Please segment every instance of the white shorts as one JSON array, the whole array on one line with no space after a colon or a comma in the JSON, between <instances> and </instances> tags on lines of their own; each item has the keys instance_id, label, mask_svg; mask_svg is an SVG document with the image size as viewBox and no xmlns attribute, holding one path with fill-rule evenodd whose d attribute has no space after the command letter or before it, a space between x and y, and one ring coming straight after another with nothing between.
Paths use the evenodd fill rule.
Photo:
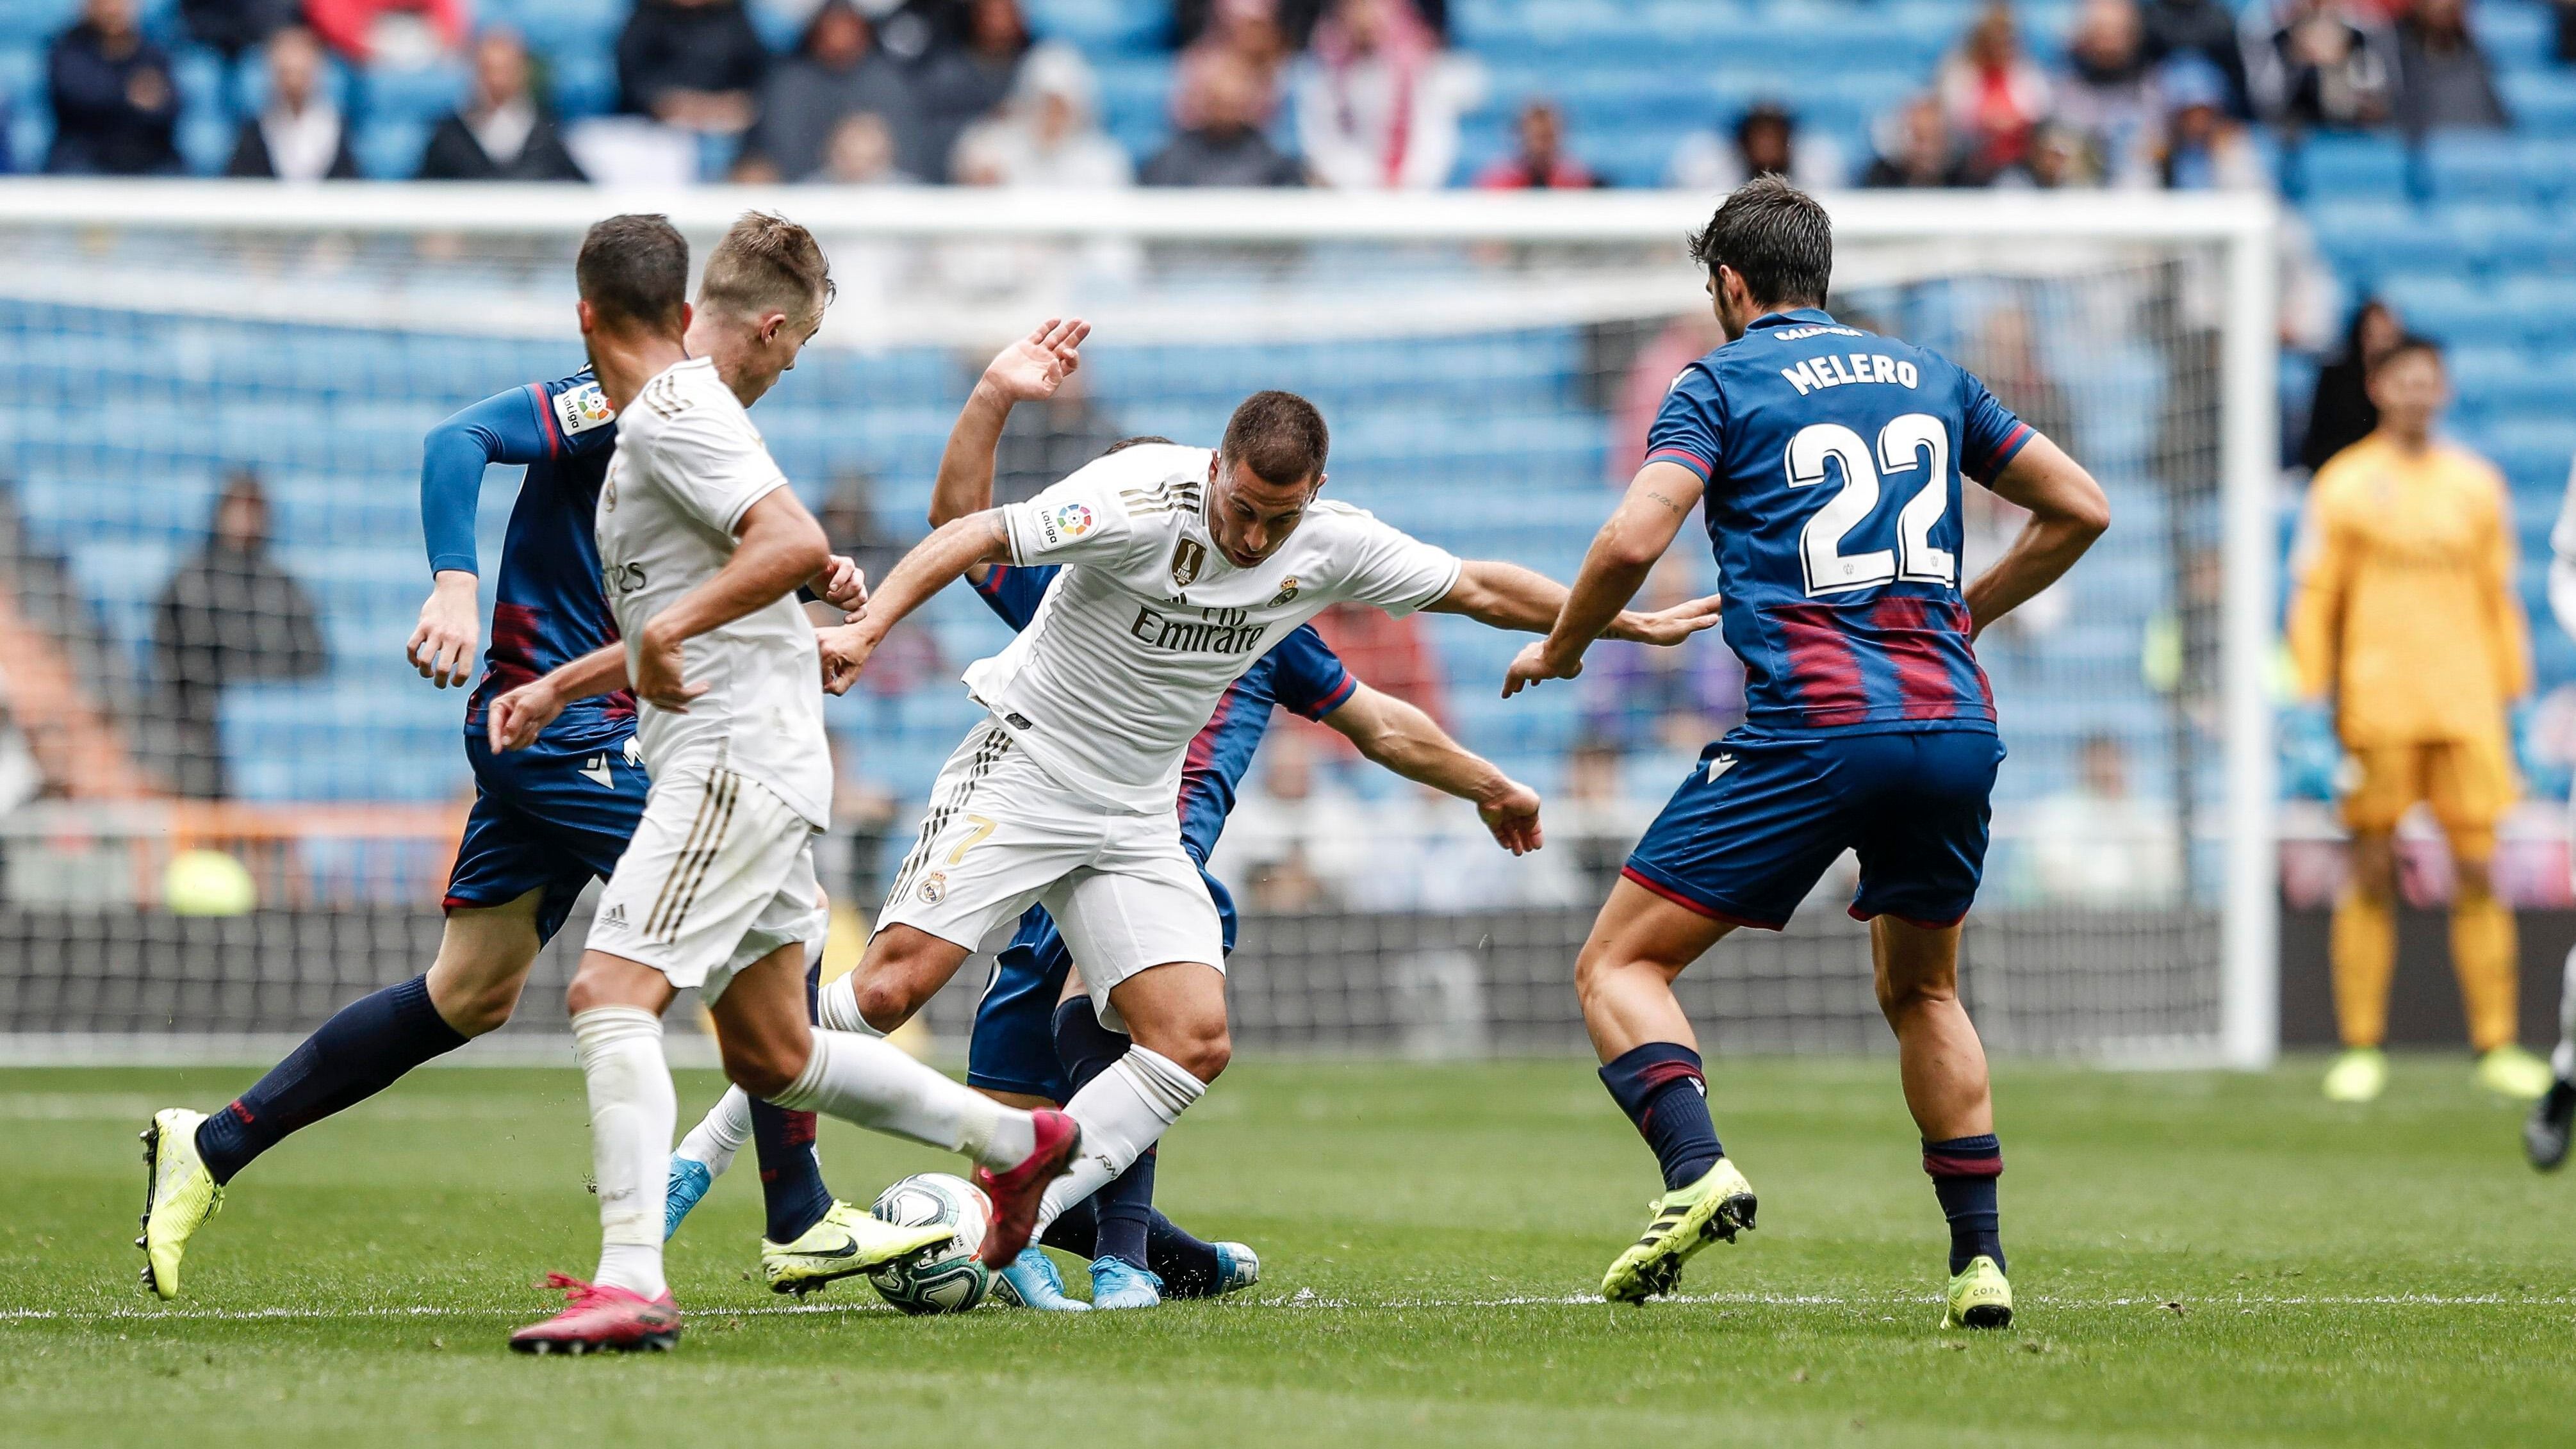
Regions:
<instances>
[{"instance_id":1,"label":"white shorts","mask_svg":"<svg viewBox=\"0 0 2576 1449\"><path fill-rule=\"evenodd\" d=\"M1121 1024L1107 997L1112 988L1147 968L1181 961L1224 967L1221 922L1196 865L1183 848L1176 813L1139 814L1111 809L1057 781L989 720L973 730L940 771L917 843L899 870L874 930L903 924L971 950L1034 904L1046 906L1067 944L1105 1026Z\"/></svg>"},{"instance_id":2,"label":"white shorts","mask_svg":"<svg viewBox=\"0 0 2576 1449\"><path fill-rule=\"evenodd\" d=\"M700 987L710 1001L722 994L736 973L785 946L821 940L827 923L812 856L813 827L766 786L735 771L717 769L655 778L638 827L605 888L585 946L653 967L679 988Z\"/></svg>"}]
</instances>

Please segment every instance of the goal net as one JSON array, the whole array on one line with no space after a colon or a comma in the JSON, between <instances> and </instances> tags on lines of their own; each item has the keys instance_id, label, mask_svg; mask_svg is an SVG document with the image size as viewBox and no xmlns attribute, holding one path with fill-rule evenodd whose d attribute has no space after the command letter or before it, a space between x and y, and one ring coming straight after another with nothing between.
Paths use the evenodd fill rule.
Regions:
<instances>
[{"instance_id":1,"label":"goal net","mask_svg":"<svg viewBox=\"0 0 2576 1449\"><path fill-rule=\"evenodd\" d=\"M840 296L814 346L753 417L836 543L879 577L918 536L943 437L984 356L1047 316L1093 320L1078 389L1014 416L996 484L1004 501L1034 492L1127 435L1211 442L1242 395L1271 386L1313 397L1334 429L1329 491L1462 555L1513 560L1567 580L1640 457L1647 420L1676 371L1720 340L1680 242L1708 200L1658 192L1558 197L703 191L632 197L585 190L19 183L0 240L0 1044L18 1058L255 1056L434 957L446 871L472 795L458 692L434 690L402 657L428 582L417 493L423 433L459 406L581 367L570 265L583 226L618 209L668 212L702 252L743 207L770 206L814 227L831 253ZM1996 1049L2171 1062L2267 1060L2274 1038L2270 730L2262 685L2273 611L2271 215L2257 198L1836 196L1838 315L1945 351L2102 478L2115 528L2071 576L1981 642L2008 742L1985 889L1966 931L1963 992ZM1742 671L1714 632L1668 652L1605 642L1580 681L1497 697L1516 640L1455 618L1332 612L1318 627L1362 680L1415 703L1546 797L1547 848L1516 861L1485 840L1472 811L1373 768L1329 728L1278 714L1214 864L1245 913L1230 979L1238 1039L1253 1049L1465 1054L1579 1049L1571 961L1627 849L1709 740L1741 717ZM829 706L841 791L822 862L838 908L830 969L847 968L940 762L977 715L956 674L1005 639L1005 626L961 588L897 632L853 696ZM1883 1047L1847 857L1782 933L1737 932L1682 978L1684 1002L1716 1051L1845 1052ZM560 989L586 924L587 901L543 958L504 1044L560 1051ZM1696 525L1645 589L1659 603L1723 589ZM1966 569L1992 561L2018 526L2014 510L1969 486ZM479 517L484 578L495 573L517 477L494 468ZM979 957L928 1013L936 1037L960 1043L986 968Z\"/></svg>"}]
</instances>

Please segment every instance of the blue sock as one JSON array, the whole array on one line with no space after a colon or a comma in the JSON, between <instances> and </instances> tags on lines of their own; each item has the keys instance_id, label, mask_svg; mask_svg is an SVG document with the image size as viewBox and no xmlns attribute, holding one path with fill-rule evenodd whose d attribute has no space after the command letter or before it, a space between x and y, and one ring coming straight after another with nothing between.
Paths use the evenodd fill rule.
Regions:
<instances>
[{"instance_id":1,"label":"blue sock","mask_svg":"<svg viewBox=\"0 0 2576 1449\"><path fill-rule=\"evenodd\" d=\"M374 993L340 1010L248 1090L200 1126L195 1140L199 1153L217 1183L225 1183L261 1153L294 1132L380 1092L416 1066L463 1045L468 1039L443 1020L430 999L424 975Z\"/></svg>"},{"instance_id":2,"label":"blue sock","mask_svg":"<svg viewBox=\"0 0 2576 1449\"><path fill-rule=\"evenodd\" d=\"M1655 1152L1667 1189L1680 1188L1700 1178L1725 1154L1708 1111L1702 1060L1697 1052L1676 1043L1656 1042L1634 1048L1598 1070L1603 1084Z\"/></svg>"},{"instance_id":3,"label":"blue sock","mask_svg":"<svg viewBox=\"0 0 2576 1449\"><path fill-rule=\"evenodd\" d=\"M750 1110L754 1143L767 1220L765 1235L770 1242L791 1243L818 1223L834 1202L823 1179L816 1150L817 1116L809 1111L791 1111L754 1098ZM818 962L806 974L809 1022L817 1017L821 969Z\"/></svg>"},{"instance_id":4,"label":"blue sock","mask_svg":"<svg viewBox=\"0 0 2576 1449\"><path fill-rule=\"evenodd\" d=\"M1990 1256L2000 1270L2007 1265L2000 1242L1996 1182L2002 1170L1999 1139L1993 1134L1923 1142L1923 1168L1932 1177L1937 1196L1951 1229L1950 1272L1956 1276L1974 1256Z\"/></svg>"},{"instance_id":5,"label":"blue sock","mask_svg":"<svg viewBox=\"0 0 2576 1449\"><path fill-rule=\"evenodd\" d=\"M1156 1155L1150 1149L1091 1198L1095 1224L1092 1257L1116 1257L1140 1268L1150 1268L1148 1241L1155 1213L1152 1206ZM1058 1004L1053 1033L1058 1057L1076 1093L1124 1056L1133 1043L1129 1037L1102 1027L1089 997L1077 997Z\"/></svg>"},{"instance_id":6,"label":"blue sock","mask_svg":"<svg viewBox=\"0 0 2576 1449\"><path fill-rule=\"evenodd\" d=\"M1053 1042L1072 1091L1077 1093L1098 1075L1116 1063L1132 1046L1132 1038L1101 1026L1090 998L1079 996L1059 1004L1053 1016Z\"/></svg>"},{"instance_id":7,"label":"blue sock","mask_svg":"<svg viewBox=\"0 0 2576 1449\"><path fill-rule=\"evenodd\" d=\"M1146 1241L1147 1267L1163 1280L1167 1297L1190 1298L1213 1296L1221 1287L1222 1269L1214 1246L1178 1227L1159 1211L1151 1211Z\"/></svg>"}]
</instances>

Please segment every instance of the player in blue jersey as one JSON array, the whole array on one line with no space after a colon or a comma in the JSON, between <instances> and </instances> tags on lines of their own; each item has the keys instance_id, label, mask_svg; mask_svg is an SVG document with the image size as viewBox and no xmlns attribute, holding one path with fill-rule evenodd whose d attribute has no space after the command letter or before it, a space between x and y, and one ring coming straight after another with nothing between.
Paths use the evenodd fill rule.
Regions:
<instances>
[{"instance_id":1,"label":"player in blue jersey","mask_svg":"<svg viewBox=\"0 0 2576 1449\"><path fill-rule=\"evenodd\" d=\"M529 749L494 754L485 735L489 701L609 643L617 635L602 589L592 517L617 430L600 388L587 369L563 379L511 389L448 417L426 436L421 485L423 526L435 585L405 652L437 687L465 686L475 659L479 618L475 516L487 465L526 464L495 583L492 638L466 711L465 741L478 789L444 898L447 919L438 955L425 973L345 1007L240 1097L210 1117L179 1107L157 1113L147 1143L146 1283L166 1299L178 1293L178 1266L190 1236L219 1205L225 1183L286 1135L380 1092L413 1068L507 1022L535 959L593 877L606 877L633 833L646 797L632 694L623 690L570 704ZM661 217L619 216L596 225L584 240L581 298L603 316L686 318L687 244ZM832 1207L810 1162L811 1116L763 1106L763 1157L781 1161L779 1193L793 1203L826 1205L782 1238L764 1266L793 1279L814 1255L790 1252ZM829 584L842 604L864 598L847 560L837 560Z\"/></svg>"},{"instance_id":2,"label":"player in blue jersey","mask_svg":"<svg viewBox=\"0 0 2576 1449\"><path fill-rule=\"evenodd\" d=\"M1953 1240L1945 1326L2000 1327L2012 1321L1994 1191L2001 1164L1982 1046L1955 993L1959 929L1981 878L1992 784L2003 755L1990 692L1970 646L1978 632L2061 576L2109 524L2105 496L2088 473L2000 405L1977 379L1930 350L1838 323L1824 308L1832 264L1831 224L1821 206L1776 177L1739 187L1691 244L1728 342L1684 370L1662 405L1628 495L1595 540L1555 629L1513 662L1503 692L1579 673L1585 648L1639 586L1700 502L1726 588L1722 630L1747 670L1746 722L1707 749L1630 857L1576 963L1576 985L1605 1084L1658 1155L1666 1190L1645 1233L1604 1276L1604 1295L1627 1302L1670 1291L1698 1247L1752 1226L1757 1199L1714 1133L1696 1041L1670 982L1735 927L1778 930L1844 849L1857 851L1862 875L1850 914L1870 922L1877 997L1899 1043L1902 1085ZM2032 513L2005 556L1962 590L1959 569L1963 475Z\"/></svg>"},{"instance_id":3,"label":"player in blue jersey","mask_svg":"<svg viewBox=\"0 0 2576 1449\"><path fill-rule=\"evenodd\" d=\"M1182 840L1220 913L1225 951L1234 948L1237 918L1229 891L1204 868L1261 739L1278 707L1326 723L1349 737L1363 755L1395 772L1475 803L1500 842L1536 844L1537 795L1451 740L1426 713L1355 680L1311 626L1300 626L1257 660L1227 691L1188 751L1178 798ZM978 1008L967 1062L969 1083L1014 1106L1060 1105L1129 1049L1129 1037L1102 1027L1057 926L1042 907L1031 907L1003 952ZM1151 1206L1156 1156L1149 1151L1112 1182L1051 1225L1046 1244L1092 1259L1093 1303L1069 1299L1052 1264L1033 1244L1004 1274L1005 1297L1031 1307L1058 1310L1151 1307L1164 1295L1203 1297L1235 1291L1257 1280L1259 1261L1245 1244L1203 1242L1174 1225ZM1025 381L1026 363L1014 367L1014 349L998 358L964 409L944 453L930 517L934 525L982 511L990 502L996 448L1012 403L1045 395ZM966 574L979 596L1014 630L1027 628L1059 569L986 564ZM743 1138L739 1104L721 1103L674 1154L672 1203L687 1185L703 1193L708 1157L728 1162ZM823 990L819 1014L826 1025L865 1031L851 977ZM1675 638L1706 613L1704 600L1675 611ZM1111 450L1167 439L1136 438Z\"/></svg>"}]
</instances>

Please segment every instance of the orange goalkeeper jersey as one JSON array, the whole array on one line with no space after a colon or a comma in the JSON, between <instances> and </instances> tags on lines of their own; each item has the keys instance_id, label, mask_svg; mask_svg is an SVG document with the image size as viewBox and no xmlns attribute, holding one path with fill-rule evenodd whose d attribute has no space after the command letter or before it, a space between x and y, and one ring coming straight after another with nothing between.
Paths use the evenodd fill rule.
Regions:
<instances>
[{"instance_id":1,"label":"orange goalkeeper jersey","mask_svg":"<svg viewBox=\"0 0 2576 1449\"><path fill-rule=\"evenodd\" d=\"M2348 747L2499 737L2505 726L2505 707L2531 684L2527 624L2515 587L2515 536L2504 479L2489 463L2463 448L2440 441L2412 459L2375 434L2336 455L2315 473L2303 522L2296 590L2289 617L2290 641L2303 694L2334 697L2339 734Z\"/></svg>"}]
</instances>

